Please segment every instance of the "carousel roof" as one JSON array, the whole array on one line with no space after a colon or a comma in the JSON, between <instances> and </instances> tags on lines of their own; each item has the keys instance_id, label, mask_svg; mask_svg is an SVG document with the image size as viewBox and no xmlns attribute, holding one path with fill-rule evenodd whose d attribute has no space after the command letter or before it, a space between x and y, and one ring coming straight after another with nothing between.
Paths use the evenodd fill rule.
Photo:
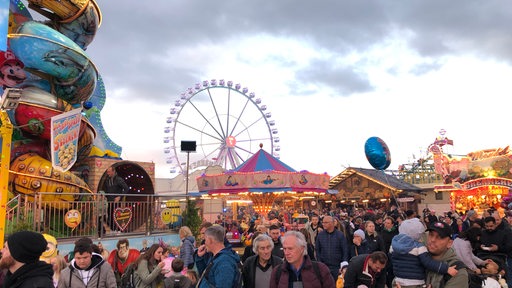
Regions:
<instances>
[{"instance_id":1,"label":"carousel roof","mask_svg":"<svg viewBox=\"0 0 512 288\"><path fill-rule=\"evenodd\" d=\"M239 166L234 169L234 171L239 172L248 172L265 171L269 170L285 172L296 172L294 169L268 153L262 149L260 150Z\"/></svg>"}]
</instances>

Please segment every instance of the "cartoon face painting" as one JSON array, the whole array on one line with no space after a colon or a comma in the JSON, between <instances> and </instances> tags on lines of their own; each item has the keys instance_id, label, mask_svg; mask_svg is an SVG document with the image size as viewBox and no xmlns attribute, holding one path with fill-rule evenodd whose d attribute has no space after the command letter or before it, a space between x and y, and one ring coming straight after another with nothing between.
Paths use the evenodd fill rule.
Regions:
<instances>
[{"instance_id":1,"label":"cartoon face painting","mask_svg":"<svg viewBox=\"0 0 512 288\"><path fill-rule=\"evenodd\" d=\"M25 71L23 70L24 64L18 59L15 56L11 51L0 51L0 84L4 87L14 87L24 82L27 77Z\"/></svg>"}]
</instances>

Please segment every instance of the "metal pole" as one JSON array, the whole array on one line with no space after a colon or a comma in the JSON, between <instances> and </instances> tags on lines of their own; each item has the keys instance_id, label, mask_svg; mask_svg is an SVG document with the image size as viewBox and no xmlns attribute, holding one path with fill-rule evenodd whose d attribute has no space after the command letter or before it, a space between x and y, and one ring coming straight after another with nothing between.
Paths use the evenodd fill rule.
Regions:
<instances>
[{"instance_id":1,"label":"metal pole","mask_svg":"<svg viewBox=\"0 0 512 288\"><path fill-rule=\"evenodd\" d=\"M1 124L0 128L1 148L2 156L0 160L0 244L4 242L5 229L6 217L6 207L8 195L9 171L10 162L11 144L13 130L14 128L10 120L6 111L0 108L0 118Z\"/></svg>"},{"instance_id":2,"label":"metal pole","mask_svg":"<svg viewBox=\"0 0 512 288\"><path fill-rule=\"evenodd\" d=\"M186 176L186 186L185 190L186 200L186 204L185 209L187 214L185 215L189 216L188 215L189 210L188 212L189 197L188 193L189 189L189 161L190 151L187 151Z\"/></svg>"}]
</instances>

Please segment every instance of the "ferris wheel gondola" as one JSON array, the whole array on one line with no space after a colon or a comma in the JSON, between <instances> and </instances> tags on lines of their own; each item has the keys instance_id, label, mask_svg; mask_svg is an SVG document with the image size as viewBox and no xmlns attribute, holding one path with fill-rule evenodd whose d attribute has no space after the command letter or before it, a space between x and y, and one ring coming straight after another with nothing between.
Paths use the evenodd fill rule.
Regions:
<instances>
[{"instance_id":1,"label":"ferris wheel gondola","mask_svg":"<svg viewBox=\"0 0 512 288\"><path fill-rule=\"evenodd\" d=\"M268 108L255 94L239 84L235 84L231 81L213 80L195 84L194 88L189 88L183 93L171 105L164 129L164 152L167 156L165 161L170 167L170 174L185 173L188 161L190 171L211 166L220 166L226 170L233 170L259 150L262 143L267 151L272 151L273 156L279 158L280 145L279 132ZM188 155L181 151L181 141L196 141L198 150Z\"/></svg>"}]
</instances>

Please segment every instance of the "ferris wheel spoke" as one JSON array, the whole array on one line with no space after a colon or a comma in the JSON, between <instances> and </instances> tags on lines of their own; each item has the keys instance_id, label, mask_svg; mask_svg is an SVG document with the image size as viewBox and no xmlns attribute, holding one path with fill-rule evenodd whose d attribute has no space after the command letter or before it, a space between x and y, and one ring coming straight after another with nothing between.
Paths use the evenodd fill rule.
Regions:
<instances>
[{"instance_id":1,"label":"ferris wheel spoke","mask_svg":"<svg viewBox=\"0 0 512 288\"><path fill-rule=\"evenodd\" d=\"M209 136L214 139L216 139L220 141L223 141L223 139L217 136L212 135L201 130L197 128L191 126L185 123L178 121L175 122L178 123L186 127L196 131L202 134Z\"/></svg>"},{"instance_id":2,"label":"ferris wheel spoke","mask_svg":"<svg viewBox=\"0 0 512 288\"><path fill-rule=\"evenodd\" d=\"M238 120L235 123L235 124L228 135L232 135L237 126L239 122L242 117L243 114L246 109L247 106L250 101L248 98L245 103L243 108L236 119Z\"/></svg>"},{"instance_id":3,"label":"ferris wheel spoke","mask_svg":"<svg viewBox=\"0 0 512 288\"><path fill-rule=\"evenodd\" d=\"M268 138L263 138L251 139L241 140L237 140L237 143L247 142L251 142L262 141L269 140L273 139L270 137L266 137Z\"/></svg>"},{"instance_id":4,"label":"ferris wheel spoke","mask_svg":"<svg viewBox=\"0 0 512 288\"><path fill-rule=\"evenodd\" d=\"M239 165L238 166L239 161L235 161L237 160L234 156L231 150L233 149L228 149L227 152L227 156L228 156L227 158L229 161L231 165L231 167L238 167Z\"/></svg>"},{"instance_id":5,"label":"ferris wheel spoke","mask_svg":"<svg viewBox=\"0 0 512 288\"><path fill-rule=\"evenodd\" d=\"M265 118L263 117L261 117L259 118L249 125L244 128L243 130L239 131L238 132L235 136L234 134L235 137L239 137L238 136L246 131L254 125L256 124L263 119Z\"/></svg>"},{"instance_id":6,"label":"ferris wheel spoke","mask_svg":"<svg viewBox=\"0 0 512 288\"><path fill-rule=\"evenodd\" d=\"M217 133L220 138L224 138L223 132L222 129L222 125L221 128L221 132L219 132L217 128L212 125L211 123L204 115L196 106L193 102L189 100L188 103L190 103L192 106L201 116L212 129ZM193 128L196 130L198 129ZM217 112L216 113L217 115ZM217 117L218 119L218 116Z\"/></svg>"},{"instance_id":7,"label":"ferris wheel spoke","mask_svg":"<svg viewBox=\"0 0 512 288\"><path fill-rule=\"evenodd\" d=\"M210 89L207 89L207 92L208 94L212 105L215 113L215 115L218 121L220 130L222 133L222 138L225 138L226 136L224 132L223 126L220 119L216 106L211 94ZM212 127L213 129L213 126Z\"/></svg>"}]
</instances>

